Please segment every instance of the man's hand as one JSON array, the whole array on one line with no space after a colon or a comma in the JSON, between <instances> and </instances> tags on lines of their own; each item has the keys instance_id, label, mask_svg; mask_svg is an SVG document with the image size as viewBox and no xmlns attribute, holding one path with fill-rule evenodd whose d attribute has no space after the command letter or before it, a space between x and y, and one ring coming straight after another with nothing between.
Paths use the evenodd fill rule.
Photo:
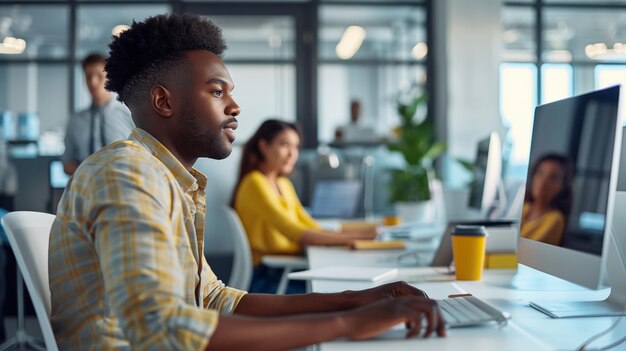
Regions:
<instances>
[{"instance_id":1,"label":"man's hand","mask_svg":"<svg viewBox=\"0 0 626 351\"><path fill-rule=\"evenodd\" d=\"M359 291L349 292L355 301L355 307L362 306L378 302L382 300L392 299L407 296L427 297L426 293L404 282L393 282L373 288Z\"/></svg>"},{"instance_id":2,"label":"man's hand","mask_svg":"<svg viewBox=\"0 0 626 351\"><path fill-rule=\"evenodd\" d=\"M425 297L405 296L391 299L387 299L355 309L340 312L295 314L288 317L272 318L241 316L220 316L218 325L206 349L208 351L249 349L252 344L255 350L293 349L342 337L358 340L372 338L399 324L404 324L408 330L406 337L422 336L427 337L436 332L438 336L445 336L445 326L436 302Z\"/></svg>"},{"instance_id":3,"label":"man's hand","mask_svg":"<svg viewBox=\"0 0 626 351\"><path fill-rule=\"evenodd\" d=\"M411 296L406 296L397 298L384 300L347 312L343 319L346 325L349 338L356 340L368 339L374 337L399 324L404 323L408 330L406 337L408 338L420 335L422 330L423 324L425 323L425 330L422 335L428 338L435 330L438 336L442 337L446 335L445 324L436 302L425 297Z\"/></svg>"}]
</instances>

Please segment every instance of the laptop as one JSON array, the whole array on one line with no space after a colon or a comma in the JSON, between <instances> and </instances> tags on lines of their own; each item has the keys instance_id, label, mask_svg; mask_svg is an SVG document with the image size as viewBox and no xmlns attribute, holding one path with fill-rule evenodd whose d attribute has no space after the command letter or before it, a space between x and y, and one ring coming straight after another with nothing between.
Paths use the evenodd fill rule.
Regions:
<instances>
[{"instance_id":1,"label":"laptop","mask_svg":"<svg viewBox=\"0 0 626 351\"><path fill-rule=\"evenodd\" d=\"M310 208L310 214L315 218L343 218L347 219L356 217L359 207L359 199L361 198L362 184L360 180L320 180L316 182Z\"/></svg>"},{"instance_id":2,"label":"laptop","mask_svg":"<svg viewBox=\"0 0 626 351\"><path fill-rule=\"evenodd\" d=\"M498 220L487 220L465 221L461 221L449 222L430 265L432 267L443 267L441 266L449 267L453 260L453 256L451 238L450 236L456 225L475 225L484 226L488 228L499 227L510 227L517 221L506 219L500 219Z\"/></svg>"}]
</instances>

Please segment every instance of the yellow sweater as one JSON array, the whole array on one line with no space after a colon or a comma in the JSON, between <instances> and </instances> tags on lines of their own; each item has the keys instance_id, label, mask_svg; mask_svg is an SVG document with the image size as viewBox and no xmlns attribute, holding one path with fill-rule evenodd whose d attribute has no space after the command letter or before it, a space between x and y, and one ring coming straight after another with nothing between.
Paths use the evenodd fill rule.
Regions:
<instances>
[{"instance_id":1,"label":"yellow sweater","mask_svg":"<svg viewBox=\"0 0 626 351\"><path fill-rule=\"evenodd\" d=\"M277 182L281 195L273 189L265 175L258 171L253 171L244 177L235 196L235 209L238 213L248 236L253 256L254 265L260 264L263 256L273 254L284 254L288 255L300 253L302 249L297 242L306 229L320 228L303 207L290 180L284 177L280 177Z\"/></svg>"},{"instance_id":2,"label":"yellow sweater","mask_svg":"<svg viewBox=\"0 0 626 351\"><path fill-rule=\"evenodd\" d=\"M557 210L551 210L539 218L530 221L525 219L530 209L530 204L525 203L523 209L522 219L520 231L520 235L526 238L543 242L554 245L560 245L562 238L565 225L565 219L562 213Z\"/></svg>"}]
</instances>

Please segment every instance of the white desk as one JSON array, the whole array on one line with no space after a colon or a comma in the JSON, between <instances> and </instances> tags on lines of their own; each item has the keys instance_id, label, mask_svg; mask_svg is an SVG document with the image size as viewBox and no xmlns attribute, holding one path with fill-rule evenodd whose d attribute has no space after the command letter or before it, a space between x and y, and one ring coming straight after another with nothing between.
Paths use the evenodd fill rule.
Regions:
<instances>
[{"instance_id":1,"label":"white desk","mask_svg":"<svg viewBox=\"0 0 626 351\"><path fill-rule=\"evenodd\" d=\"M341 340L325 343L318 346L321 351L347 350L465 350L574 350L591 336L609 327L616 318L612 317L578 318L574 319L553 319L528 306L528 301L550 301L601 300L608 296L609 290L591 291L523 266L518 271L508 270L486 270L482 281L474 282L453 281L455 282L419 283L414 285L428 293L430 297L438 299L443 298L452 293L469 292L501 309L510 313L512 317L506 327L488 326L450 329L446 338L432 337L428 339L403 339L396 333L390 335L391 339L383 339L360 342ZM379 266L392 266L399 252L387 251L366 252L337 248L312 247L307 250L311 269L332 265ZM349 289L356 290L371 287L373 283L325 281L318 280L311 283L312 290L316 292L335 292ZM626 335L626 318L615 329L591 345L603 346ZM626 350L626 343L612 350Z\"/></svg>"}]
</instances>

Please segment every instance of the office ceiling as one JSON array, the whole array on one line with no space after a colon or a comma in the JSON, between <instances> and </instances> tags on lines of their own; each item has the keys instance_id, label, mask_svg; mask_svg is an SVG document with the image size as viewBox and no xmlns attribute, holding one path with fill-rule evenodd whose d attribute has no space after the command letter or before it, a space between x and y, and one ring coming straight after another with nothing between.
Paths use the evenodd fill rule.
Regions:
<instances>
[{"instance_id":1,"label":"office ceiling","mask_svg":"<svg viewBox=\"0 0 626 351\"><path fill-rule=\"evenodd\" d=\"M557 61L588 60L585 54L585 48L588 44L603 43L610 47L617 42L626 43L626 8L622 9L554 8L545 8L544 13L544 26L542 34L543 38L544 59ZM535 15L533 11L527 8L514 7L504 9L502 18L504 54L510 57L523 59L525 55L529 55L536 49L535 30Z\"/></svg>"},{"instance_id":2,"label":"office ceiling","mask_svg":"<svg viewBox=\"0 0 626 351\"><path fill-rule=\"evenodd\" d=\"M586 45L604 41L609 47L616 42L626 43L626 9L595 9L581 8L571 9L559 7L544 9L544 50L569 51L573 60L585 60L584 49ZM410 28L414 31L412 36L417 38L424 37L425 14L422 8L414 6L384 7L374 6L354 8L349 6L331 5L320 8L320 40L331 44L338 41L347 25L357 24L367 28L368 41L390 41L400 31ZM29 49L36 48L36 52L30 52L31 56L61 58L67 55L69 14L66 8L53 5L4 5L0 4L0 36L12 35L24 38L29 44ZM125 5L123 11L116 7L108 5L93 5L80 7L78 11L78 47L90 50L103 45L110 39L112 27L121 23L130 24L131 20L169 11L168 5ZM254 41L267 43L269 36L280 36L284 42L292 41L294 24L289 18L276 16L256 17L227 16L215 20L223 28L230 42L237 41L247 42ZM505 7L502 13L504 51L520 57L531 55L536 46L534 29L535 19L532 8L516 7ZM607 2L626 4L626 0L615 0ZM565 0L550 0L557 3ZM422 32L414 32L418 27ZM573 2L584 0L567 0Z\"/></svg>"}]
</instances>

